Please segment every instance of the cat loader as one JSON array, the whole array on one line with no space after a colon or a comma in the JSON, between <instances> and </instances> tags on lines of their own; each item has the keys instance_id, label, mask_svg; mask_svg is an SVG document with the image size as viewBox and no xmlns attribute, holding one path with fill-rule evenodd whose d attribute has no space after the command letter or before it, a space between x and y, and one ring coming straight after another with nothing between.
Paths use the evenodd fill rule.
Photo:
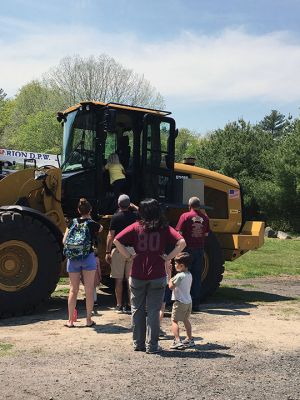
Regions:
<instances>
[{"instance_id":1,"label":"cat loader","mask_svg":"<svg viewBox=\"0 0 300 400\"><path fill-rule=\"evenodd\" d=\"M264 223L259 221L246 221L244 217L242 192L239 184L235 179L192 165L191 159L181 163L175 163L175 142L178 131L170 112L120 104L91 101L79 103L58 114L57 118L63 127L63 145L60 167L45 165L22 169L5 175L0 181L0 316L15 315L30 312L43 301L48 299L55 289L60 276L65 274L62 239L68 220L77 216L78 199L85 196L93 206L93 218L99 221L104 227L98 246L104 276L109 276L109 266L105 264L105 243L111 217L116 209L116 203L105 166L110 153L117 153L126 173L126 191L136 205L144 198L156 198L162 206L171 225L175 226L180 215L187 210L188 197L199 196L210 221L211 232L205 243L205 264L202 276L202 300L213 293L218 287L222 279L225 259L233 261L248 251L262 246L264 238Z\"/></svg>"}]
</instances>

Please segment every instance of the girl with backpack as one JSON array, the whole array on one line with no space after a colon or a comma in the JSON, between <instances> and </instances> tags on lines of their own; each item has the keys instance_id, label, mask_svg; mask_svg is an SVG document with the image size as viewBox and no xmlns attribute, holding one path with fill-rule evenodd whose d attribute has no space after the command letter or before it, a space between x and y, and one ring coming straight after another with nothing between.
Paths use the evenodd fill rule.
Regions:
<instances>
[{"instance_id":1,"label":"girl with backpack","mask_svg":"<svg viewBox=\"0 0 300 400\"><path fill-rule=\"evenodd\" d=\"M79 289L81 274L83 275L86 298L86 327L93 327L96 323L91 318L93 309L94 299L94 282L97 265L96 258L93 249L93 245L97 238L97 235L103 230L103 226L92 220L91 215L92 208L90 203L84 198L80 198L78 205L78 212L80 217L72 220L69 224L64 235L63 241L64 247L64 253L67 258L67 271L69 274L70 284L70 288L68 300L68 307L69 319L65 326L69 328L75 327L73 317Z\"/></svg>"}]
</instances>

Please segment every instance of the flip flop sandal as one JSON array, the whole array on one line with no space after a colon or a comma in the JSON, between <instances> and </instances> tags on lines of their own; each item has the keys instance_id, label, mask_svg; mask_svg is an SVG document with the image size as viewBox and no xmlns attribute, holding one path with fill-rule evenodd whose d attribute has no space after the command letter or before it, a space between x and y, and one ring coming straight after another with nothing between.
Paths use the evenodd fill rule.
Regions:
<instances>
[{"instance_id":1,"label":"flip flop sandal","mask_svg":"<svg viewBox=\"0 0 300 400\"><path fill-rule=\"evenodd\" d=\"M71 328L75 328L75 325L70 325L66 323L65 325L64 323L64 327Z\"/></svg>"}]
</instances>

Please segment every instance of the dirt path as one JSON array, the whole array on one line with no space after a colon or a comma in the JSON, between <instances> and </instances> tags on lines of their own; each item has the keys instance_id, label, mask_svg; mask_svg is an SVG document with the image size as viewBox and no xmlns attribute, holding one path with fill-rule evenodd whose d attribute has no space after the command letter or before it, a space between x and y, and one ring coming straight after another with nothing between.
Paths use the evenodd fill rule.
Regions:
<instances>
[{"instance_id":1,"label":"dirt path","mask_svg":"<svg viewBox=\"0 0 300 400\"><path fill-rule=\"evenodd\" d=\"M97 327L84 329L84 303L79 301L79 328L69 329L63 327L66 310L66 299L55 298L37 314L20 318L0 320L0 399L54 399L153 399L257 399L300 400L299 389L300 322L299 301L300 276L295 278L263 279L255 282L225 281L225 286L220 292L225 291L234 284L235 290L252 300L255 292L254 301L234 302L217 297L203 305L202 312L191 316L197 348L181 351L173 351L169 349L172 339L171 335L160 342L164 350L159 356L133 352L131 348L130 315L116 314L109 308L113 305L112 297L102 292L99 298L102 303L94 317ZM170 321L168 312L162 327L170 333Z\"/></svg>"}]
</instances>

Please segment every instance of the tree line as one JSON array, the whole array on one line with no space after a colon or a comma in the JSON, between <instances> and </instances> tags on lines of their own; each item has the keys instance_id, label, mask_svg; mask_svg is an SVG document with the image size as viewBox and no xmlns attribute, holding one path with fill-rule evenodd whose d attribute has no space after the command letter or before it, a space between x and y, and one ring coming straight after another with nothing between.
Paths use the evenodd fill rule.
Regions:
<instances>
[{"instance_id":1,"label":"tree line","mask_svg":"<svg viewBox=\"0 0 300 400\"><path fill-rule=\"evenodd\" d=\"M300 119L288 117L273 109L262 121L253 125L241 119L226 124L224 128L214 130L202 136L185 128L180 129L176 144L176 161L180 162L186 157L196 157L196 165L213 170L237 179L242 186L247 219L263 219L274 228L300 232ZM123 66L107 55L101 55L97 58L91 57L84 59L78 56L64 58L57 67L53 68L40 79L33 81L23 86L14 98L7 98L4 88L0 89L0 139L1 147L38 152L61 153L62 136L61 127L57 122L55 117L57 112L83 100L111 101L160 109L164 109L164 100L160 93L142 76Z\"/></svg>"},{"instance_id":2,"label":"tree line","mask_svg":"<svg viewBox=\"0 0 300 400\"><path fill-rule=\"evenodd\" d=\"M294 119L290 116L287 118L277 110L273 110L263 120L253 126L242 119L229 123L222 129L214 130L202 137L185 129L179 131L177 143L177 161L189 156L195 157L198 166L219 172L238 180L242 188L246 214L246 218L264 220L275 229L279 229L300 232L300 119Z\"/></svg>"}]
</instances>

